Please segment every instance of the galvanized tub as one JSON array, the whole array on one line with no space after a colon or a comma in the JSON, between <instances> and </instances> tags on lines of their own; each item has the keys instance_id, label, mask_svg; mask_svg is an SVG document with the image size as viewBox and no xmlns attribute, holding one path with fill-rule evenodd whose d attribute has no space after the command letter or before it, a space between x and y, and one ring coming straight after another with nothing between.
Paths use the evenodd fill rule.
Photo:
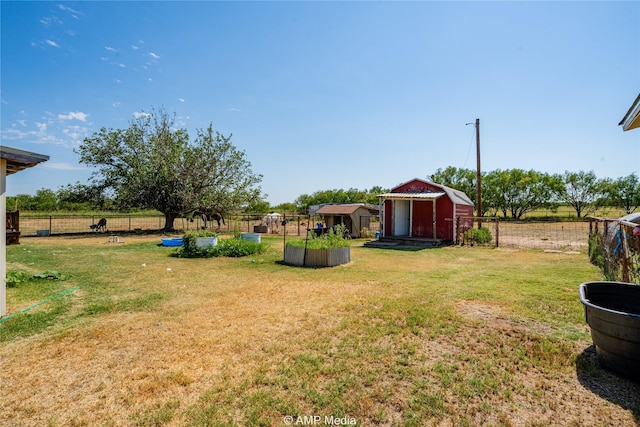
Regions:
<instances>
[{"instance_id":1,"label":"galvanized tub","mask_svg":"<svg viewBox=\"0 0 640 427\"><path fill-rule=\"evenodd\" d=\"M598 359L602 366L620 375L635 381L640 381L640 285L621 282L586 282L579 286L580 299L584 306L586 321L590 328Z\"/></svg>"},{"instance_id":2,"label":"galvanized tub","mask_svg":"<svg viewBox=\"0 0 640 427\"><path fill-rule=\"evenodd\" d=\"M328 267L349 263L350 261L350 247L333 248L325 249L312 249L287 245L285 245L284 260L285 264L315 268Z\"/></svg>"},{"instance_id":3,"label":"galvanized tub","mask_svg":"<svg viewBox=\"0 0 640 427\"><path fill-rule=\"evenodd\" d=\"M250 241L258 243L261 243L261 234L259 233L251 233L247 232L245 233L241 233L241 239L243 240Z\"/></svg>"},{"instance_id":4,"label":"galvanized tub","mask_svg":"<svg viewBox=\"0 0 640 427\"><path fill-rule=\"evenodd\" d=\"M218 240L217 236L211 236L209 237L196 237L195 242L196 247L199 248L205 248L209 246L217 246L218 242Z\"/></svg>"}]
</instances>

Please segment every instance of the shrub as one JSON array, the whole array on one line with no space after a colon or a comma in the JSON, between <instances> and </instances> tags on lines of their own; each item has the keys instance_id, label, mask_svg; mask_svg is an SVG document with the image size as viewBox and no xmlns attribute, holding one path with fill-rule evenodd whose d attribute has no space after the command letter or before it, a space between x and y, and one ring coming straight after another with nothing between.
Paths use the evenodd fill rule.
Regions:
<instances>
[{"instance_id":1,"label":"shrub","mask_svg":"<svg viewBox=\"0 0 640 427\"><path fill-rule=\"evenodd\" d=\"M269 245L265 243L259 243L235 238L219 240L217 246L210 246L202 248L195 247L195 236L192 244L187 245L187 238L184 242L184 246L177 249L176 256L184 258L202 258L219 257L223 256L228 257L241 257L256 254L261 254L268 251ZM196 236L199 237L208 237L206 236Z\"/></svg>"},{"instance_id":2,"label":"shrub","mask_svg":"<svg viewBox=\"0 0 640 427\"><path fill-rule=\"evenodd\" d=\"M474 243L481 244L486 244L491 243L492 239L492 235L488 228L484 227L478 228L480 229L470 228L464 232L464 240L470 240Z\"/></svg>"},{"instance_id":3,"label":"shrub","mask_svg":"<svg viewBox=\"0 0 640 427\"><path fill-rule=\"evenodd\" d=\"M591 235L588 240L588 249L590 262L595 265L604 270L605 266L605 262L604 251L601 240L598 235Z\"/></svg>"},{"instance_id":4,"label":"shrub","mask_svg":"<svg viewBox=\"0 0 640 427\"><path fill-rule=\"evenodd\" d=\"M269 245L265 243L261 243L233 238L235 239L226 239L221 241L216 247L212 248L213 256L240 257L256 254L261 254L267 252Z\"/></svg>"},{"instance_id":5,"label":"shrub","mask_svg":"<svg viewBox=\"0 0 640 427\"><path fill-rule=\"evenodd\" d=\"M362 229L360 234L362 238L369 239L370 239L374 238L375 234L375 232L365 227Z\"/></svg>"}]
</instances>

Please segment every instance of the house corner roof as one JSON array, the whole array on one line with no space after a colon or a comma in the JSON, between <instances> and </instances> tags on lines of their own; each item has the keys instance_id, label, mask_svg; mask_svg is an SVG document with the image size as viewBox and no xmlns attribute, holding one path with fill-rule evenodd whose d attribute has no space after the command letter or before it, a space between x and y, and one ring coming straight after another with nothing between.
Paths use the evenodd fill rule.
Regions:
<instances>
[{"instance_id":1,"label":"house corner roof","mask_svg":"<svg viewBox=\"0 0 640 427\"><path fill-rule=\"evenodd\" d=\"M627 131L636 128L640 128L640 95L639 93L634 102L618 125L623 125L623 131Z\"/></svg>"},{"instance_id":2,"label":"house corner roof","mask_svg":"<svg viewBox=\"0 0 640 427\"><path fill-rule=\"evenodd\" d=\"M38 164L49 160L49 156L41 154L26 151L4 146L0 147L0 158L5 159L7 163L6 174L9 175L34 166Z\"/></svg>"}]
</instances>

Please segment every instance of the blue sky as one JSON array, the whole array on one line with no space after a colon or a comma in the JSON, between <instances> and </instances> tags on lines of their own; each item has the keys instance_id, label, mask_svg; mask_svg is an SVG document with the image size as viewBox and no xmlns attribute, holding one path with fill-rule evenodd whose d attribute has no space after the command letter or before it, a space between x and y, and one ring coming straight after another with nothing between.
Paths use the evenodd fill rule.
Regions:
<instances>
[{"instance_id":1,"label":"blue sky","mask_svg":"<svg viewBox=\"0 0 640 427\"><path fill-rule=\"evenodd\" d=\"M40 187L55 190L69 183L86 182L91 171L79 163L74 148L99 128L126 128L136 114L159 107L176 114L178 125L193 134L210 123L223 134L231 134L234 145L245 152L254 172L263 175L262 189L271 205L294 201L298 196L320 190L381 187L390 188L414 178L424 178L446 166L475 169L475 128L465 124L480 119L482 168L486 171L512 168L533 169L544 172L593 171L599 178L616 178L640 172L640 131L623 132L618 124L640 91L640 2L481 2L380 2L208 1L190 2L59 2L1 1L1 145L49 155L50 161L7 178L7 195L34 194Z\"/></svg>"}]
</instances>

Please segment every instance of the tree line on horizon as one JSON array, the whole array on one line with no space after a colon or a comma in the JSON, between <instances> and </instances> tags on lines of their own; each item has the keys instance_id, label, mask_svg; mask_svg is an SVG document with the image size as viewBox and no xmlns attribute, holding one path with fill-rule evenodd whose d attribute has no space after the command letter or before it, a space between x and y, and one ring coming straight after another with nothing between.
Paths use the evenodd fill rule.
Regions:
<instances>
[{"instance_id":1,"label":"tree line on horizon","mask_svg":"<svg viewBox=\"0 0 640 427\"><path fill-rule=\"evenodd\" d=\"M197 129L195 138L191 139L186 129L176 127L175 118L162 109L158 110L152 108L150 112L139 115L124 129L101 129L85 139L76 150L82 163L96 168L88 182L69 184L57 190L39 189L34 196L23 194L7 198L7 208L43 212L66 211L107 211L128 212L155 210L166 216L164 230L172 230L175 218L203 212L224 214L279 212L307 214L310 206L334 203L358 203L379 204L378 195L390 191L377 185L363 191L356 188L324 190L298 196L293 202L270 206L260 188L262 176L253 172L244 152L232 145L231 137L220 134L210 125L205 129ZM598 179L593 172L566 172L562 174L550 174L532 170L508 169L482 173L482 216L496 216L499 212L505 217L520 219L527 213L539 209L555 209L562 205L571 205L579 219L605 206L619 208L630 214L640 207L640 181L635 173L616 179ZM430 181L462 191L468 195L476 205L476 171L449 166L438 170L429 177Z\"/></svg>"},{"instance_id":2,"label":"tree line on horizon","mask_svg":"<svg viewBox=\"0 0 640 427\"><path fill-rule=\"evenodd\" d=\"M635 173L615 179L606 178L600 179L591 171L566 172L562 174L551 174L532 170L512 169L498 170L481 173L483 216L502 216L506 218L521 219L530 212L542 209L554 211L561 206L570 206L576 213L578 219L594 214L600 208L617 208L628 214L640 209L640 180ZM33 195L22 194L7 197L7 207L30 211L50 212L55 211L122 211L121 207L108 198L91 193L89 187L69 185L58 190L40 189ZM294 201L273 206L260 198L239 208L238 213L264 213L273 211L303 214L308 213L310 206L328 204L363 203L375 205L379 203L378 195L391 191L380 186L374 186L367 190L353 188L322 190L298 196ZM477 205L476 170L450 167L439 169L429 177L429 181L462 191ZM132 206L128 211L137 209Z\"/></svg>"}]
</instances>

